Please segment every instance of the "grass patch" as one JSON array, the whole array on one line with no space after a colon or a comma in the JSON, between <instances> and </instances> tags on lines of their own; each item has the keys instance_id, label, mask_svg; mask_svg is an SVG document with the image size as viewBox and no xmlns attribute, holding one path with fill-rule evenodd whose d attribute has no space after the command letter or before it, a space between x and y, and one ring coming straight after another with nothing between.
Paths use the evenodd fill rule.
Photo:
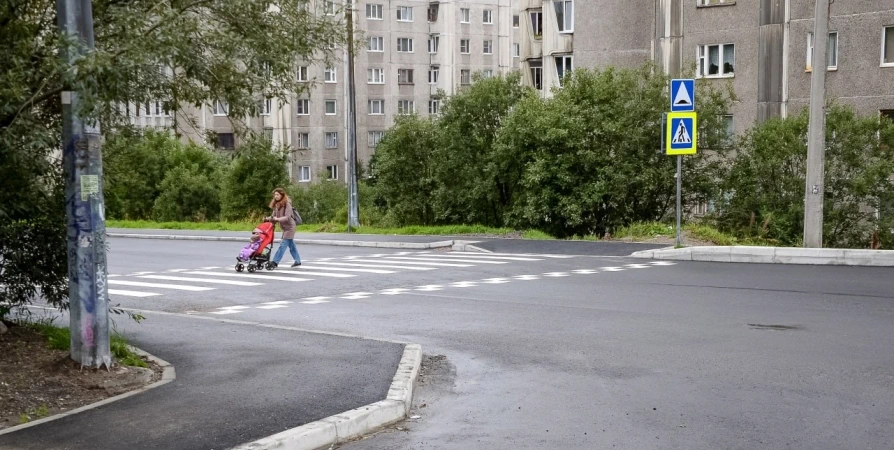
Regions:
<instances>
[{"instance_id":1,"label":"grass patch","mask_svg":"<svg viewBox=\"0 0 894 450\"><path fill-rule=\"evenodd\" d=\"M47 338L49 348L56 350L65 351L70 350L70 330L67 328L58 327L47 321L39 321L24 325L35 330ZM113 357L122 365L140 367L144 368L148 367L145 361L131 349L125 338L117 334L113 334L110 339L110 349Z\"/></svg>"},{"instance_id":2,"label":"grass patch","mask_svg":"<svg viewBox=\"0 0 894 450\"><path fill-rule=\"evenodd\" d=\"M691 236L698 239L714 243L715 245L726 246L740 245L749 246L774 246L779 244L772 240L762 238L750 237L739 237L720 231L713 227L701 224L686 224L683 228L686 233Z\"/></svg>"},{"instance_id":3,"label":"grass patch","mask_svg":"<svg viewBox=\"0 0 894 450\"><path fill-rule=\"evenodd\" d=\"M128 366L147 368L148 366L144 360L138 355L134 351L122 336L116 334L111 337L110 347L113 357L121 364Z\"/></svg>"},{"instance_id":4,"label":"grass patch","mask_svg":"<svg viewBox=\"0 0 894 450\"><path fill-rule=\"evenodd\" d=\"M547 233L543 232L539 230L526 230L528 231L523 231L521 235L522 239L535 240L554 240L555 238Z\"/></svg>"},{"instance_id":5,"label":"grass patch","mask_svg":"<svg viewBox=\"0 0 894 450\"><path fill-rule=\"evenodd\" d=\"M660 236L675 236L675 226L656 222L641 222L632 224L619 228L611 237L621 239L627 238L636 240L641 239L651 239Z\"/></svg>"},{"instance_id":6,"label":"grass patch","mask_svg":"<svg viewBox=\"0 0 894 450\"><path fill-rule=\"evenodd\" d=\"M20 414L19 419L19 423L23 424L49 416L50 412L48 407L46 405L42 405L37 408L29 412Z\"/></svg>"}]
</instances>

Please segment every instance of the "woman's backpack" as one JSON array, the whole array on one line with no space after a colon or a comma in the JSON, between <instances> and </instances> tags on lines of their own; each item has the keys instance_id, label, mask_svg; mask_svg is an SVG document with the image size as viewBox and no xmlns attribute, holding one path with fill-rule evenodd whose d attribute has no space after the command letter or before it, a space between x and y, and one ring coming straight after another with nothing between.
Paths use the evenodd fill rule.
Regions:
<instances>
[{"instance_id":1,"label":"woman's backpack","mask_svg":"<svg viewBox=\"0 0 894 450\"><path fill-rule=\"evenodd\" d=\"M298 211L293 206L292 211L292 218L296 225L301 225L303 222L301 217Z\"/></svg>"}]
</instances>

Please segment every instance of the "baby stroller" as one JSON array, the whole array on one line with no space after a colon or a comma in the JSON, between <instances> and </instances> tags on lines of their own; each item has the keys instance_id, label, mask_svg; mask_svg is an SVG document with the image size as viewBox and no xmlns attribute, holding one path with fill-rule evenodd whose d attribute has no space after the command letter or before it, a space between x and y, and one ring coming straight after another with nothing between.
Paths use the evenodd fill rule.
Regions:
<instances>
[{"instance_id":1,"label":"baby stroller","mask_svg":"<svg viewBox=\"0 0 894 450\"><path fill-rule=\"evenodd\" d=\"M256 227L256 230L259 231L261 238L259 247L251 256L248 262L247 267L248 272L253 272L264 269L271 270L274 268L273 263L270 261L275 233L275 223L265 222ZM246 268L245 262L239 261L235 266L236 272L243 272Z\"/></svg>"}]
</instances>

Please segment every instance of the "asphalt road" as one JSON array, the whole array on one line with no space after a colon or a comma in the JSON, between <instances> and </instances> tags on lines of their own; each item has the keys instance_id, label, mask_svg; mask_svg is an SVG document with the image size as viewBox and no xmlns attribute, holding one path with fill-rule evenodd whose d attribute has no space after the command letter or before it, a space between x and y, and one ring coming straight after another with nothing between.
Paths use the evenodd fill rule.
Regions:
<instances>
[{"instance_id":1,"label":"asphalt road","mask_svg":"<svg viewBox=\"0 0 894 450\"><path fill-rule=\"evenodd\" d=\"M706 449L798 448L813 449L888 449L894 447L894 274L889 268L824 267L683 262L673 264L619 257L580 256L561 258L528 252L522 255L477 255L309 246L300 248L306 266L255 275L269 278L235 278L229 265L240 245L227 243L113 239L109 266L114 280L205 286L211 290L186 291L144 286L112 286L156 295L149 297L111 297L125 306L369 336L421 344L426 354L446 357L427 372L416 397L416 418L401 426L409 431L391 431L342 447L346 449L539 449L547 448ZM341 278L310 275L315 265L355 277ZM206 280L257 281L257 286L222 286ZM202 282L139 278L149 275L206 279ZM336 271L340 269L382 270L390 273Z\"/></svg>"}]
</instances>

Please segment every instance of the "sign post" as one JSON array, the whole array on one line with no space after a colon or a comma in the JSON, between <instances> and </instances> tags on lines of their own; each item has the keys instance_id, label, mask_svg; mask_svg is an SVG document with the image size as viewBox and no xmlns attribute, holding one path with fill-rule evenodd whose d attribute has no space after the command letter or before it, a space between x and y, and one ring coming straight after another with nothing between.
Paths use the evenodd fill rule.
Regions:
<instances>
[{"instance_id":1,"label":"sign post","mask_svg":"<svg viewBox=\"0 0 894 450\"><path fill-rule=\"evenodd\" d=\"M673 79L671 83L670 93L671 105L671 112L666 115L665 128L663 137L666 155L677 155L676 188L676 246L682 246L681 226L682 206L682 155L696 154L697 148L697 115L694 111L695 107L695 88L693 79Z\"/></svg>"}]
</instances>

